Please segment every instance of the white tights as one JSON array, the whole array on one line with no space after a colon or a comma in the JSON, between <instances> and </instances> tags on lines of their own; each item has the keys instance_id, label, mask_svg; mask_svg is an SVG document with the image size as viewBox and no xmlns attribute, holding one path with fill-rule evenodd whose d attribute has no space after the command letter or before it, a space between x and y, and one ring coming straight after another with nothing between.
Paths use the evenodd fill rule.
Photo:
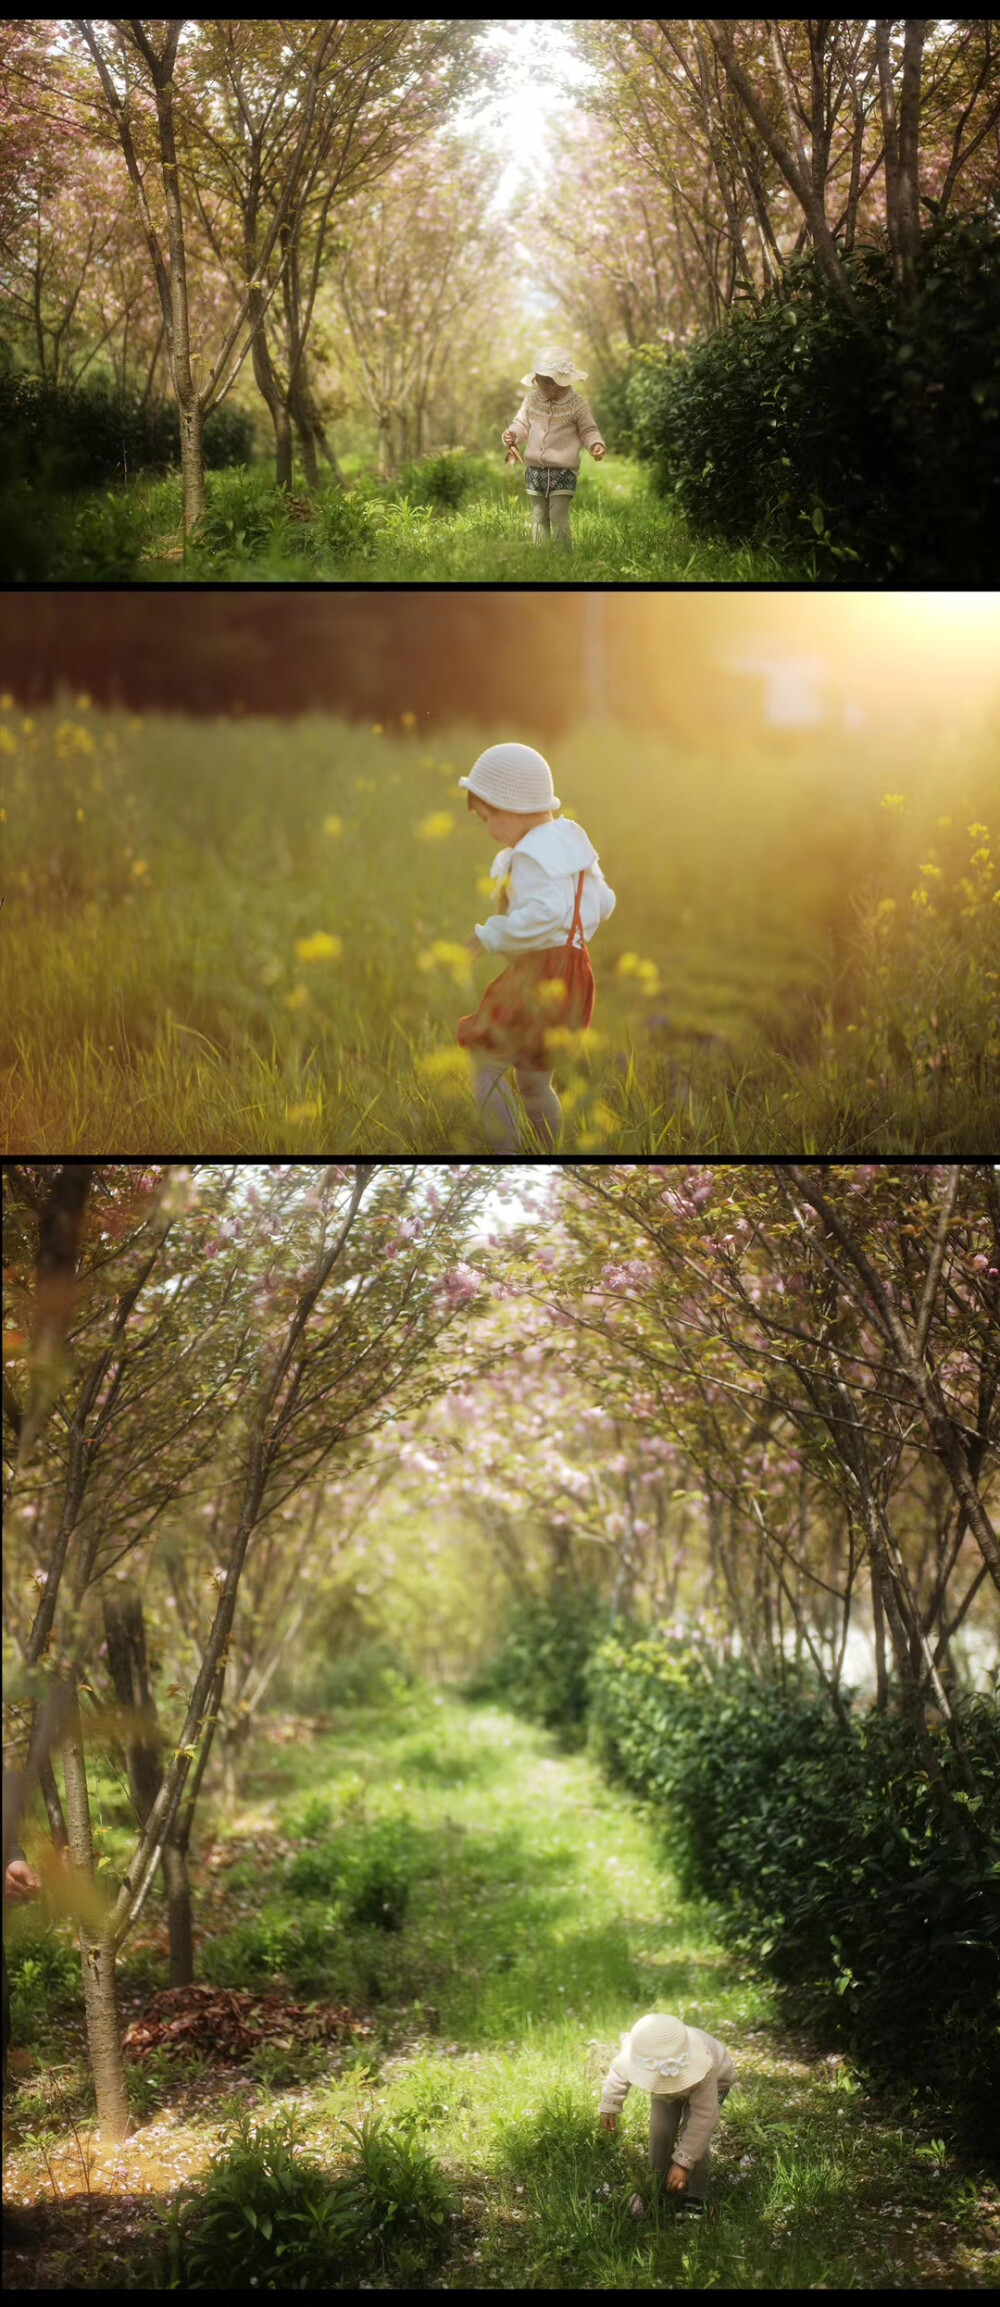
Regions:
<instances>
[{"instance_id":1,"label":"white tights","mask_svg":"<svg viewBox=\"0 0 1000 2307\"><path fill-rule=\"evenodd\" d=\"M533 526L533 540L536 545L548 542L551 535L555 543L563 550L571 549L570 513L573 500L572 492L556 492L546 496L532 494L530 498Z\"/></svg>"},{"instance_id":2,"label":"white tights","mask_svg":"<svg viewBox=\"0 0 1000 2307\"><path fill-rule=\"evenodd\" d=\"M473 1086L485 1131L496 1151L513 1152L520 1150L521 1134L516 1104L504 1077L510 1068L500 1063L486 1062L475 1065ZM553 1088L551 1074L517 1067L515 1078L527 1120L541 1146L547 1150L554 1150L558 1139L562 1116L560 1102Z\"/></svg>"}]
</instances>

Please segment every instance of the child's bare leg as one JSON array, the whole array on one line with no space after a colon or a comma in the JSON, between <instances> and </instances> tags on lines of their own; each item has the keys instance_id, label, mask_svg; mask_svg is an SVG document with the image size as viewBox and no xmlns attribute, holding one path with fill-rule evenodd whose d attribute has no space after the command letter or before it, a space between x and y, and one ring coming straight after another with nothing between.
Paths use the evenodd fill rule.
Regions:
<instances>
[{"instance_id":1,"label":"child's bare leg","mask_svg":"<svg viewBox=\"0 0 1000 2307\"><path fill-rule=\"evenodd\" d=\"M536 545L549 542L549 500L547 496L532 494L530 499L533 527L533 541Z\"/></svg>"},{"instance_id":2,"label":"child's bare leg","mask_svg":"<svg viewBox=\"0 0 1000 2307\"><path fill-rule=\"evenodd\" d=\"M518 1151L518 1120L516 1106L504 1077L508 1069L504 1064L481 1062L476 1065L473 1074L473 1089L484 1130L495 1150L505 1152Z\"/></svg>"},{"instance_id":3,"label":"child's bare leg","mask_svg":"<svg viewBox=\"0 0 1000 2307\"><path fill-rule=\"evenodd\" d=\"M516 1078L526 1115L541 1144L551 1150L557 1145L562 1121L562 1108L553 1087L551 1073L517 1068Z\"/></svg>"},{"instance_id":4,"label":"child's bare leg","mask_svg":"<svg viewBox=\"0 0 1000 2307\"><path fill-rule=\"evenodd\" d=\"M571 540L570 515L573 498L571 492L552 492L549 501L552 539L561 550L571 550Z\"/></svg>"}]
</instances>

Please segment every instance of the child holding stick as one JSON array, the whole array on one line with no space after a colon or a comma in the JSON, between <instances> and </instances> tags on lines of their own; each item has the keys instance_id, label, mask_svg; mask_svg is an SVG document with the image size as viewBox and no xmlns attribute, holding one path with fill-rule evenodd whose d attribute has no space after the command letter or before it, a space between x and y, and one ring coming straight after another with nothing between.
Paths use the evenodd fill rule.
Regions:
<instances>
[{"instance_id":1,"label":"child holding stick","mask_svg":"<svg viewBox=\"0 0 1000 2307\"><path fill-rule=\"evenodd\" d=\"M574 388L586 374L577 370L572 356L561 350L540 353L533 371L520 380L528 389L514 420L501 437L508 451L506 462L525 462L526 488L532 513L534 543L543 544L551 535L562 550L571 549L570 513L577 482L581 445L587 447L597 463L605 457L606 449L588 403Z\"/></svg>"}]
</instances>

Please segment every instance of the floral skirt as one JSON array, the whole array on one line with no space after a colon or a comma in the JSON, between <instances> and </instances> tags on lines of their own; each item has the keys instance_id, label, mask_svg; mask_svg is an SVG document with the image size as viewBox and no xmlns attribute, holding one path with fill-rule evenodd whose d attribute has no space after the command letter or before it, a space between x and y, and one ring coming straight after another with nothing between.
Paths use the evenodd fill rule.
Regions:
<instances>
[{"instance_id":1,"label":"floral skirt","mask_svg":"<svg viewBox=\"0 0 1000 2307\"><path fill-rule=\"evenodd\" d=\"M553 493L575 493L578 477L576 472L563 468L527 465L525 469L527 493L547 496Z\"/></svg>"},{"instance_id":2,"label":"floral skirt","mask_svg":"<svg viewBox=\"0 0 1000 2307\"><path fill-rule=\"evenodd\" d=\"M554 1028L581 1030L590 1026L594 1011L595 989L588 948L574 945L570 952L563 946L520 955L488 986L476 1011L458 1022L457 1039L468 1050L532 1070L548 1071L552 1062L544 1036Z\"/></svg>"}]
</instances>

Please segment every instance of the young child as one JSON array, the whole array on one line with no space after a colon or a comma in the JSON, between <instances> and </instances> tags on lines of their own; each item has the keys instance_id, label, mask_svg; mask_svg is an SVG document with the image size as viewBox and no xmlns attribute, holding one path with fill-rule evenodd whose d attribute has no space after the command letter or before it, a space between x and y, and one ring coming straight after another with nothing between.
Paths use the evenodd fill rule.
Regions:
<instances>
[{"instance_id":1,"label":"young child","mask_svg":"<svg viewBox=\"0 0 1000 2307\"><path fill-rule=\"evenodd\" d=\"M507 875L507 908L476 927L467 949L510 956L509 966L489 986L475 1013L459 1020L458 1040L476 1059L474 1086L486 1131L499 1152L518 1150L518 1113L504 1078L512 1065L528 1121L543 1148L555 1148L562 1111L553 1087L544 1034L553 1027L586 1028L592 1020L595 994L587 941L612 911L616 900L600 869L597 853L579 824L555 819L560 806L546 760L523 743L503 743L487 748L459 783L499 849L490 872L494 882Z\"/></svg>"},{"instance_id":2,"label":"young child","mask_svg":"<svg viewBox=\"0 0 1000 2307\"><path fill-rule=\"evenodd\" d=\"M601 2126L613 2131L621 2108L632 2084L650 2094L650 2158L653 2175L666 2178L667 2189L680 2195L680 2206L695 2214L703 2213L709 2166L709 2144L721 2106L736 2078L734 2064L726 2047L699 2028L688 2027L676 2016L653 2013L644 2015L623 2038L603 2084L600 2106Z\"/></svg>"},{"instance_id":3,"label":"young child","mask_svg":"<svg viewBox=\"0 0 1000 2307\"><path fill-rule=\"evenodd\" d=\"M581 443L599 463L605 457L606 449L588 403L572 388L585 379L568 353L550 350L540 355L533 372L520 380L528 389L513 422L501 436L508 451L507 462L520 461L520 444L525 443L526 488L532 511L534 543L543 544L551 533L562 550L571 549L570 510L576 487Z\"/></svg>"}]
</instances>

